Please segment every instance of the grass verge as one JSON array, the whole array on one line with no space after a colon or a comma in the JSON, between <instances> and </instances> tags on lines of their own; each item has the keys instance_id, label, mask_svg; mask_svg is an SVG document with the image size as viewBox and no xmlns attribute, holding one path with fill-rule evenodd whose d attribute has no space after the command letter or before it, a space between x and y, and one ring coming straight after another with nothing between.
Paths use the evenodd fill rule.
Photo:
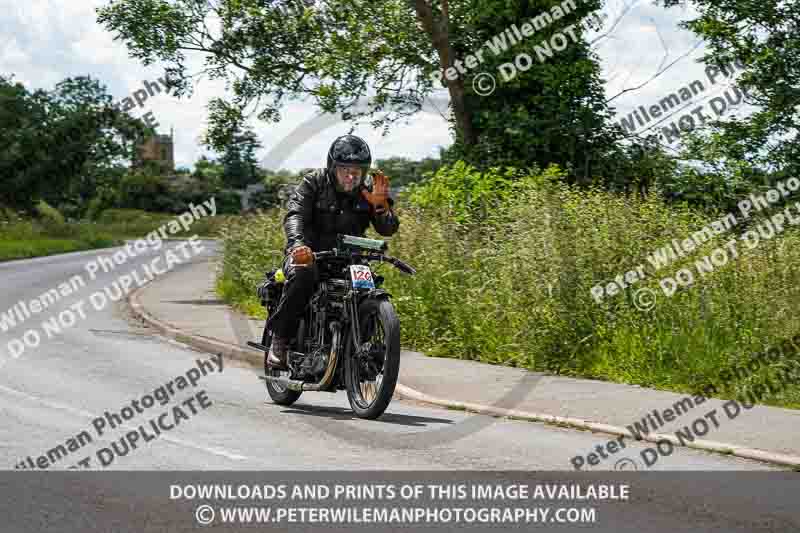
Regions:
<instances>
[{"instance_id":1,"label":"grass verge","mask_svg":"<svg viewBox=\"0 0 800 533\"><path fill-rule=\"evenodd\" d=\"M111 209L102 213L97 221L80 221L66 222L57 218L30 220L18 219L0 221L0 261L5 261L117 246L123 244L125 240L143 238L149 233L175 219L176 215L129 209ZM217 237L222 226L239 218L227 215L225 216L205 217L195 221L188 230L175 233L172 238L187 238L196 234L201 237L212 238Z\"/></svg>"}]
</instances>

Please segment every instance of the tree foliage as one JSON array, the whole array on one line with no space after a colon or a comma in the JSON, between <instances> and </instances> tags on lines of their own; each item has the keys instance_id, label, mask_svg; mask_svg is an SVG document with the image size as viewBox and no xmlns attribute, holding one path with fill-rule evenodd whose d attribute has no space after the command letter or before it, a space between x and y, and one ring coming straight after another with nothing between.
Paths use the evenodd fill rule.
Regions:
<instances>
[{"instance_id":1,"label":"tree foliage","mask_svg":"<svg viewBox=\"0 0 800 533\"><path fill-rule=\"evenodd\" d=\"M777 0L698 0L692 3L700 15L683 25L703 38L709 47L703 61L711 68L725 68L732 63L743 64L747 67L736 82L746 93L745 102L756 106L756 111L748 117L718 121L710 135L697 136L689 147L689 155L710 165L715 176L734 182L746 181L763 184L767 174L774 180L786 176L797 176L800 171L800 146L797 141L800 124L800 36L796 30L800 25L800 12L796 3ZM667 7L682 4L682 0L662 0Z\"/></svg>"},{"instance_id":2,"label":"tree foliage","mask_svg":"<svg viewBox=\"0 0 800 533\"><path fill-rule=\"evenodd\" d=\"M450 97L455 144L450 159L464 159L481 167L510 164L522 165L558 163L585 180L599 156L614 138L605 127L607 116L597 62L584 39L582 26L573 29L578 39L550 58L502 85L489 97L474 93L473 80L483 71L491 72L521 52L533 53L533 46L568 25L581 23L602 6L602 0L577 1L577 10L497 57L485 52L486 64L440 84L431 75L455 64L515 23L549 12L558 2L551 0L321 0L304 9L285 10L283 0L220 0L214 3L189 0L114 0L98 10L98 21L127 44L131 54L146 63L164 62L178 95L190 93L193 73L188 70L189 54L201 54L205 59L204 75L228 81L233 96L210 102L209 143L221 152L247 118L255 112L261 120L279 120L281 106L292 98L307 98L325 112L340 113L346 120L369 116L374 126L384 126L420 111L426 97L444 88Z\"/></svg>"},{"instance_id":3,"label":"tree foliage","mask_svg":"<svg viewBox=\"0 0 800 533\"><path fill-rule=\"evenodd\" d=\"M0 203L30 210L36 201L43 200L54 206L76 206L88 201L96 189L115 178L120 164L130 160L136 141L147 131L144 124L112 106L111 97L101 83L89 77L69 78L61 82L51 91L38 90L30 92L21 84L0 76L0 121L4 126L0 131L0 173L3 177L3 186L0 190Z\"/></svg>"},{"instance_id":4,"label":"tree foliage","mask_svg":"<svg viewBox=\"0 0 800 533\"><path fill-rule=\"evenodd\" d=\"M234 133L226 146L220 161L223 167L222 180L227 187L235 189L243 189L248 185L257 183L260 179L256 152L261 146L255 133L250 129L244 129Z\"/></svg>"},{"instance_id":5,"label":"tree foliage","mask_svg":"<svg viewBox=\"0 0 800 533\"><path fill-rule=\"evenodd\" d=\"M478 71L493 73L497 79L497 86L489 96L480 96L472 86L474 78L466 80L465 101L467 107L475 110L472 122L475 138L474 145L460 135L445 157L448 164L462 158L482 168L490 166L545 167L554 163L566 170L573 180L587 182L617 137L609 126L610 113L606 105L598 60L584 36L590 15L602 7L601 0L576 1L577 9L539 31L519 45L512 46L498 55L484 54L485 60ZM465 21L461 27L453 26L453 55L462 59L515 25L549 12L562 2L551 0L519 0L500 2L492 0L454 3L461 8L456 16L451 10L451 18ZM516 59L521 52L529 55L533 64L528 70L520 71L509 81L505 81L497 74L500 65L510 63L524 66L527 62ZM552 57L536 51L536 45L549 47L555 34L567 35L568 45L564 50L554 52ZM570 27L577 39L573 41L565 30Z\"/></svg>"},{"instance_id":6,"label":"tree foliage","mask_svg":"<svg viewBox=\"0 0 800 533\"><path fill-rule=\"evenodd\" d=\"M422 181L427 177L435 172L441 167L442 163L441 159L429 157L424 158L418 162L405 157L392 157L384 159L379 159L374 162L374 166L384 172L390 179L391 188L398 188Z\"/></svg>"}]
</instances>

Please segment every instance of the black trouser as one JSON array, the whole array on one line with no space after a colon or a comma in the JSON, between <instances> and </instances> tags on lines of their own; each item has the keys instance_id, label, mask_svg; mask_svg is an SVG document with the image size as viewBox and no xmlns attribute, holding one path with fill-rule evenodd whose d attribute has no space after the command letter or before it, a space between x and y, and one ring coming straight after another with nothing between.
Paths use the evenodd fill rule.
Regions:
<instances>
[{"instance_id":1,"label":"black trouser","mask_svg":"<svg viewBox=\"0 0 800 533\"><path fill-rule=\"evenodd\" d=\"M273 335L286 338L294 337L297 331L298 321L303 311L313 295L318 279L318 270L316 262L309 266L297 266L292 264L291 256L286 256L283 265L283 269L286 279L281 299L275 313L268 319L267 328L272 330Z\"/></svg>"}]
</instances>

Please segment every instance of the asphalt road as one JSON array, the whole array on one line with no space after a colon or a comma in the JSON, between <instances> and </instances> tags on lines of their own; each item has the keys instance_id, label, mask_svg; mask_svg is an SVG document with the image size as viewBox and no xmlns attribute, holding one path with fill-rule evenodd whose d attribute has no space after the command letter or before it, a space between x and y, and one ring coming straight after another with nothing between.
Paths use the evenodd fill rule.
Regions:
<instances>
[{"instance_id":1,"label":"asphalt road","mask_svg":"<svg viewBox=\"0 0 800 533\"><path fill-rule=\"evenodd\" d=\"M570 471L569 456L609 440L605 436L519 421L498 420L458 439L421 449L381 446L386 439L337 438L344 428L353 434L427 432L458 424L473 415L395 400L380 421L364 421L352 418L345 394L305 393L297 404L288 408L271 404L255 369L225 360L222 369L200 377L196 386L178 390L177 378L197 367L196 360L211 357L157 336L132 321L121 302L97 311L88 303L88 297L142 263L151 261L155 255L140 256L90 282L84 266L102 251L60 256L0 264L0 314L18 302L36 297L79 273L88 285L9 331L0 333L0 466L10 470L30 456L33 461L58 445L74 449L48 466L50 470L68 468L89 457L90 469L103 470L480 470ZM647 500L619 511L619 524L636 524L640 519L675 531L692 530L690 518L675 513L675 508L684 509L693 498L673 489L662 494L664 501ZM83 299L87 317L16 358L10 356L6 345L42 321ZM678 450L663 467L671 470L740 471L747 470L779 470L762 464L690 450ZM144 409L124 427L98 435L94 425L106 411L116 413L171 381L174 385L169 403ZM767 522L750 522L761 516L749 508L734 506L717 514L709 506L704 521L723 531L755 531ZM119 438L162 413L176 426L148 443L140 438L135 449L126 452ZM106 468L100 464L97 450L111 447L115 441L119 450ZM183 418L171 409L193 395L192 407L182 403ZM773 504L788 495L783 490L771 496ZM91 436L93 441L78 443L82 432ZM708 493L704 493L704 506L709 503ZM14 505L13 497L2 505Z\"/></svg>"}]
</instances>

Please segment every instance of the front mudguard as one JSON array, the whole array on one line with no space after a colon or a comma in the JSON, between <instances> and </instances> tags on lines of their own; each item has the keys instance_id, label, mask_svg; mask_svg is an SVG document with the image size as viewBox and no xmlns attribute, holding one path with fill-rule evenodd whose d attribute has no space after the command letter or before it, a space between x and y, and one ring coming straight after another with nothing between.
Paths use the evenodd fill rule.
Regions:
<instances>
[{"instance_id":1,"label":"front mudguard","mask_svg":"<svg viewBox=\"0 0 800 533\"><path fill-rule=\"evenodd\" d=\"M357 306L359 306L366 300L371 298L380 299L388 299L393 296L387 291L379 288L375 288L357 295Z\"/></svg>"},{"instance_id":2,"label":"front mudguard","mask_svg":"<svg viewBox=\"0 0 800 533\"><path fill-rule=\"evenodd\" d=\"M349 327L344 337L345 340L344 345L348 348L342 359L355 356L359 349L360 341L358 316L353 316L352 313L356 313L364 302L370 299L381 299L390 300L391 294L387 291L380 288L375 288L368 291L358 292L355 296L355 309L351 308L351 314L349 322Z\"/></svg>"}]
</instances>

